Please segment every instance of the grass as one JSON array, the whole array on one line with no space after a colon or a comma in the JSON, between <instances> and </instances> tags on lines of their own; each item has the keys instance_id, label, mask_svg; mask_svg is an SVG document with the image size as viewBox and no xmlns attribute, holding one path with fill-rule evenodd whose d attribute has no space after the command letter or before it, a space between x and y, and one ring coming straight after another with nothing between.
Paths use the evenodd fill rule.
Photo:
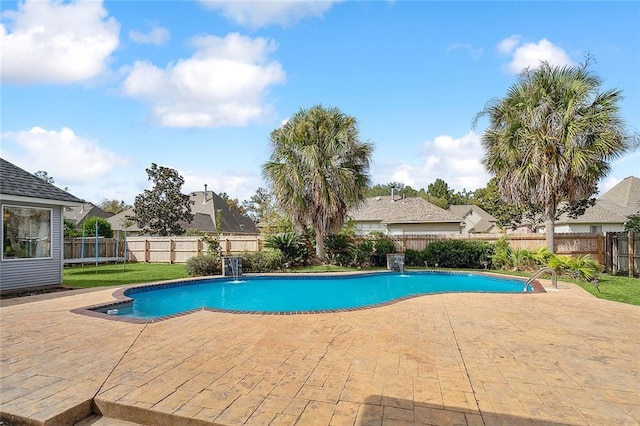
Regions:
<instances>
[{"instance_id":1,"label":"grass","mask_svg":"<svg viewBox=\"0 0 640 426\"><path fill-rule=\"evenodd\" d=\"M594 284L560 275L557 280L574 283L593 295L601 299L615 301L635 305L640 305L640 278L632 278L625 276L614 276L602 273L599 277L599 291ZM508 275L512 275L524 277L530 277L532 272L521 272L498 270L491 270L491 272ZM550 279L550 275L544 273L541 278L546 279Z\"/></svg>"},{"instance_id":2,"label":"grass","mask_svg":"<svg viewBox=\"0 0 640 426\"><path fill-rule=\"evenodd\" d=\"M621 276L614 276L601 274L599 284L600 293L593 284L583 282L576 280L567 280L575 283L598 298L620 302L635 305L640 305L640 279Z\"/></svg>"},{"instance_id":3,"label":"grass","mask_svg":"<svg viewBox=\"0 0 640 426\"><path fill-rule=\"evenodd\" d=\"M64 269L63 278L63 285L80 288L85 288L107 286L122 286L132 284L152 282L184 278L188 277L185 265L181 264L160 264L138 263L127 263L126 266L122 264L112 264L98 265L97 270L95 265L68 267Z\"/></svg>"},{"instance_id":4,"label":"grass","mask_svg":"<svg viewBox=\"0 0 640 426\"><path fill-rule=\"evenodd\" d=\"M99 265L97 269L93 266L65 268L63 285L80 288L85 288L107 286L120 286L184 278L188 277L185 265L179 264L162 264L130 263L125 266L121 264L111 265ZM601 273L600 278L599 292L593 284L559 276L559 280L575 283L588 292L599 298L635 305L640 305L640 279L621 276L613 276ZM306 273L339 272L355 271L355 268L327 265L317 265L306 267L296 268L288 272ZM531 273L511 273L504 271L490 271L498 273L503 273L529 277Z\"/></svg>"}]
</instances>

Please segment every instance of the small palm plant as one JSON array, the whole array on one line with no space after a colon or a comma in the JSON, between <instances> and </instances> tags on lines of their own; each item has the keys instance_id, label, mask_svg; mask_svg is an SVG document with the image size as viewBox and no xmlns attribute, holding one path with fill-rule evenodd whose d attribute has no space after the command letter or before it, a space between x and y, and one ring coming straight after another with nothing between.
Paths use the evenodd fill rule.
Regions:
<instances>
[{"instance_id":1,"label":"small palm plant","mask_svg":"<svg viewBox=\"0 0 640 426\"><path fill-rule=\"evenodd\" d=\"M283 261L287 267L296 266L305 263L306 248L305 243L301 237L294 233L282 233L280 234L274 234L268 237L265 242L265 247L278 250L282 253Z\"/></svg>"}]
</instances>

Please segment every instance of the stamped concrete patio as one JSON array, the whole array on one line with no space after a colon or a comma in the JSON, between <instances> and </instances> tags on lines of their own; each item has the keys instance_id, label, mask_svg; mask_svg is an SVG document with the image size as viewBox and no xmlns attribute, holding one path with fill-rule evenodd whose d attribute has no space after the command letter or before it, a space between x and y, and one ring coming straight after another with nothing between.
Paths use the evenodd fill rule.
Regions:
<instances>
[{"instance_id":1,"label":"stamped concrete patio","mask_svg":"<svg viewBox=\"0 0 640 426\"><path fill-rule=\"evenodd\" d=\"M2 422L13 424L72 424L96 412L105 417L84 419L79 425L123 424L115 419L153 425L187 424L256 425L633 425L640 423L640 307L600 300L571 284L560 283L560 291L540 294L449 294L425 296L382 307L350 312L287 316L234 314L204 311L156 323L133 324L74 314L71 309L110 301L114 289L72 292L15 300L4 300L0 312L0 410Z\"/></svg>"}]
</instances>

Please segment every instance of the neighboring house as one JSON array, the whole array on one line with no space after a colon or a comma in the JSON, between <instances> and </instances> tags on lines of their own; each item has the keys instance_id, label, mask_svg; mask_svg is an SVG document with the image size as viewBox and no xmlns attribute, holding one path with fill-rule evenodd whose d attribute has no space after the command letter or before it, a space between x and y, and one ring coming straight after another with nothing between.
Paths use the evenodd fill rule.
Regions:
<instances>
[{"instance_id":1,"label":"neighboring house","mask_svg":"<svg viewBox=\"0 0 640 426\"><path fill-rule=\"evenodd\" d=\"M454 215L462 217L463 221L461 232L465 234L472 233L497 233L501 232L497 224L497 219L476 205L451 205L448 210L454 214Z\"/></svg>"},{"instance_id":2,"label":"neighboring house","mask_svg":"<svg viewBox=\"0 0 640 426\"><path fill-rule=\"evenodd\" d=\"M240 213L234 209L224 200L212 191L207 191L205 186L205 191L198 191L190 194L190 198L193 203L191 207L191 211L194 216L190 223L180 223L185 230L193 229L210 234L216 233L217 225L219 225L221 235L258 235L259 232L254 223L249 217ZM135 216L135 210L132 208L106 219L114 231L126 229L129 235L143 235L144 231L138 227L137 223L129 218ZM220 213L220 224L216 223L217 220L216 213L219 209Z\"/></svg>"},{"instance_id":3,"label":"neighboring house","mask_svg":"<svg viewBox=\"0 0 640 426\"><path fill-rule=\"evenodd\" d=\"M79 206L73 206L65 207L64 212L64 218L74 223L77 229L82 229L82 225L85 220L91 217L98 217L106 219L114 215L113 213L107 212L92 203L84 203Z\"/></svg>"},{"instance_id":4,"label":"neighboring house","mask_svg":"<svg viewBox=\"0 0 640 426\"><path fill-rule=\"evenodd\" d=\"M63 281L63 208L83 204L82 200L43 180L5 160L0 158L0 205L2 212L2 254L0 258L0 292L29 288L58 285Z\"/></svg>"},{"instance_id":5,"label":"neighboring house","mask_svg":"<svg viewBox=\"0 0 640 426\"><path fill-rule=\"evenodd\" d=\"M379 231L389 235L400 235L411 234L415 235L436 234L459 234L461 230L462 217L432 204L420 197L413 197L401 198L389 196L368 197L362 206L349 212L348 216L355 222L356 234L365 235L375 231Z\"/></svg>"},{"instance_id":6,"label":"neighboring house","mask_svg":"<svg viewBox=\"0 0 640 426\"><path fill-rule=\"evenodd\" d=\"M636 214L640 211L640 178L629 176L598 198L594 206L589 207L582 216L574 219L567 216L566 214L561 216L555 223L554 229L556 233L593 233L620 232L624 230L624 225L629 215ZM544 232L544 224L541 228L541 232Z\"/></svg>"}]
</instances>

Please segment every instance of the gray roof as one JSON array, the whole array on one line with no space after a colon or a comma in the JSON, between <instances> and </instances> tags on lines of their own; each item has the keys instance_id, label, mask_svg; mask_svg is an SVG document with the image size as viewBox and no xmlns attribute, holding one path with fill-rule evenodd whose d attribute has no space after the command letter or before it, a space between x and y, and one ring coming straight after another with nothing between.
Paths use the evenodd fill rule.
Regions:
<instances>
[{"instance_id":1,"label":"gray roof","mask_svg":"<svg viewBox=\"0 0 640 426\"><path fill-rule=\"evenodd\" d=\"M82 203L82 200L24 170L5 160L0 157L0 194L7 196L21 197L55 201L61 202L61 204L72 203L70 204Z\"/></svg>"},{"instance_id":2,"label":"gray roof","mask_svg":"<svg viewBox=\"0 0 640 426\"><path fill-rule=\"evenodd\" d=\"M640 179L633 176L629 176L598 198L595 205L588 208L582 216L574 219L564 215L555 223L561 224L566 223L622 223L626 222L628 216L640 212Z\"/></svg>"},{"instance_id":3,"label":"gray roof","mask_svg":"<svg viewBox=\"0 0 640 426\"><path fill-rule=\"evenodd\" d=\"M482 233L487 232L496 226L497 219L477 205L450 205L449 210L453 213L464 218L472 212L476 213L481 219L471 228L466 230L467 232L478 233Z\"/></svg>"},{"instance_id":4,"label":"gray roof","mask_svg":"<svg viewBox=\"0 0 640 426\"><path fill-rule=\"evenodd\" d=\"M253 221L248 217L238 212L234 209L224 200L212 191L207 191L206 200L204 195L204 191L190 193L190 198L194 203L191 207L191 211L194 217L191 223L181 223L182 227L186 230L190 228L195 228L203 232L212 233L216 230L214 224L216 210L221 210L221 218L220 231L224 233L231 233L238 234L242 233L251 234L257 234L259 233ZM113 216L107 219L111 224L113 229L123 229L123 222L129 216L134 216L135 212L132 207L126 211ZM135 222L126 229L131 232L142 232Z\"/></svg>"},{"instance_id":5,"label":"gray roof","mask_svg":"<svg viewBox=\"0 0 640 426\"><path fill-rule=\"evenodd\" d=\"M79 206L72 206L64 208L64 218L71 221L76 224L80 224L86 219L92 217L108 218L114 215L113 213L107 212L95 205L91 203L84 203Z\"/></svg>"},{"instance_id":6,"label":"gray roof","mask_svg":"<svg viewBox=\"0 0 640 426\"><path fill-rule=\"evenodd\" d=\"M363 205L350 211L349 215L353 220L360 221L379 221L386 224L407 223L460 223L463 221L462 217L432 204L420 197L396 198L393 202L391 196L367 197Z\"/></svg>"}]
</instances>

